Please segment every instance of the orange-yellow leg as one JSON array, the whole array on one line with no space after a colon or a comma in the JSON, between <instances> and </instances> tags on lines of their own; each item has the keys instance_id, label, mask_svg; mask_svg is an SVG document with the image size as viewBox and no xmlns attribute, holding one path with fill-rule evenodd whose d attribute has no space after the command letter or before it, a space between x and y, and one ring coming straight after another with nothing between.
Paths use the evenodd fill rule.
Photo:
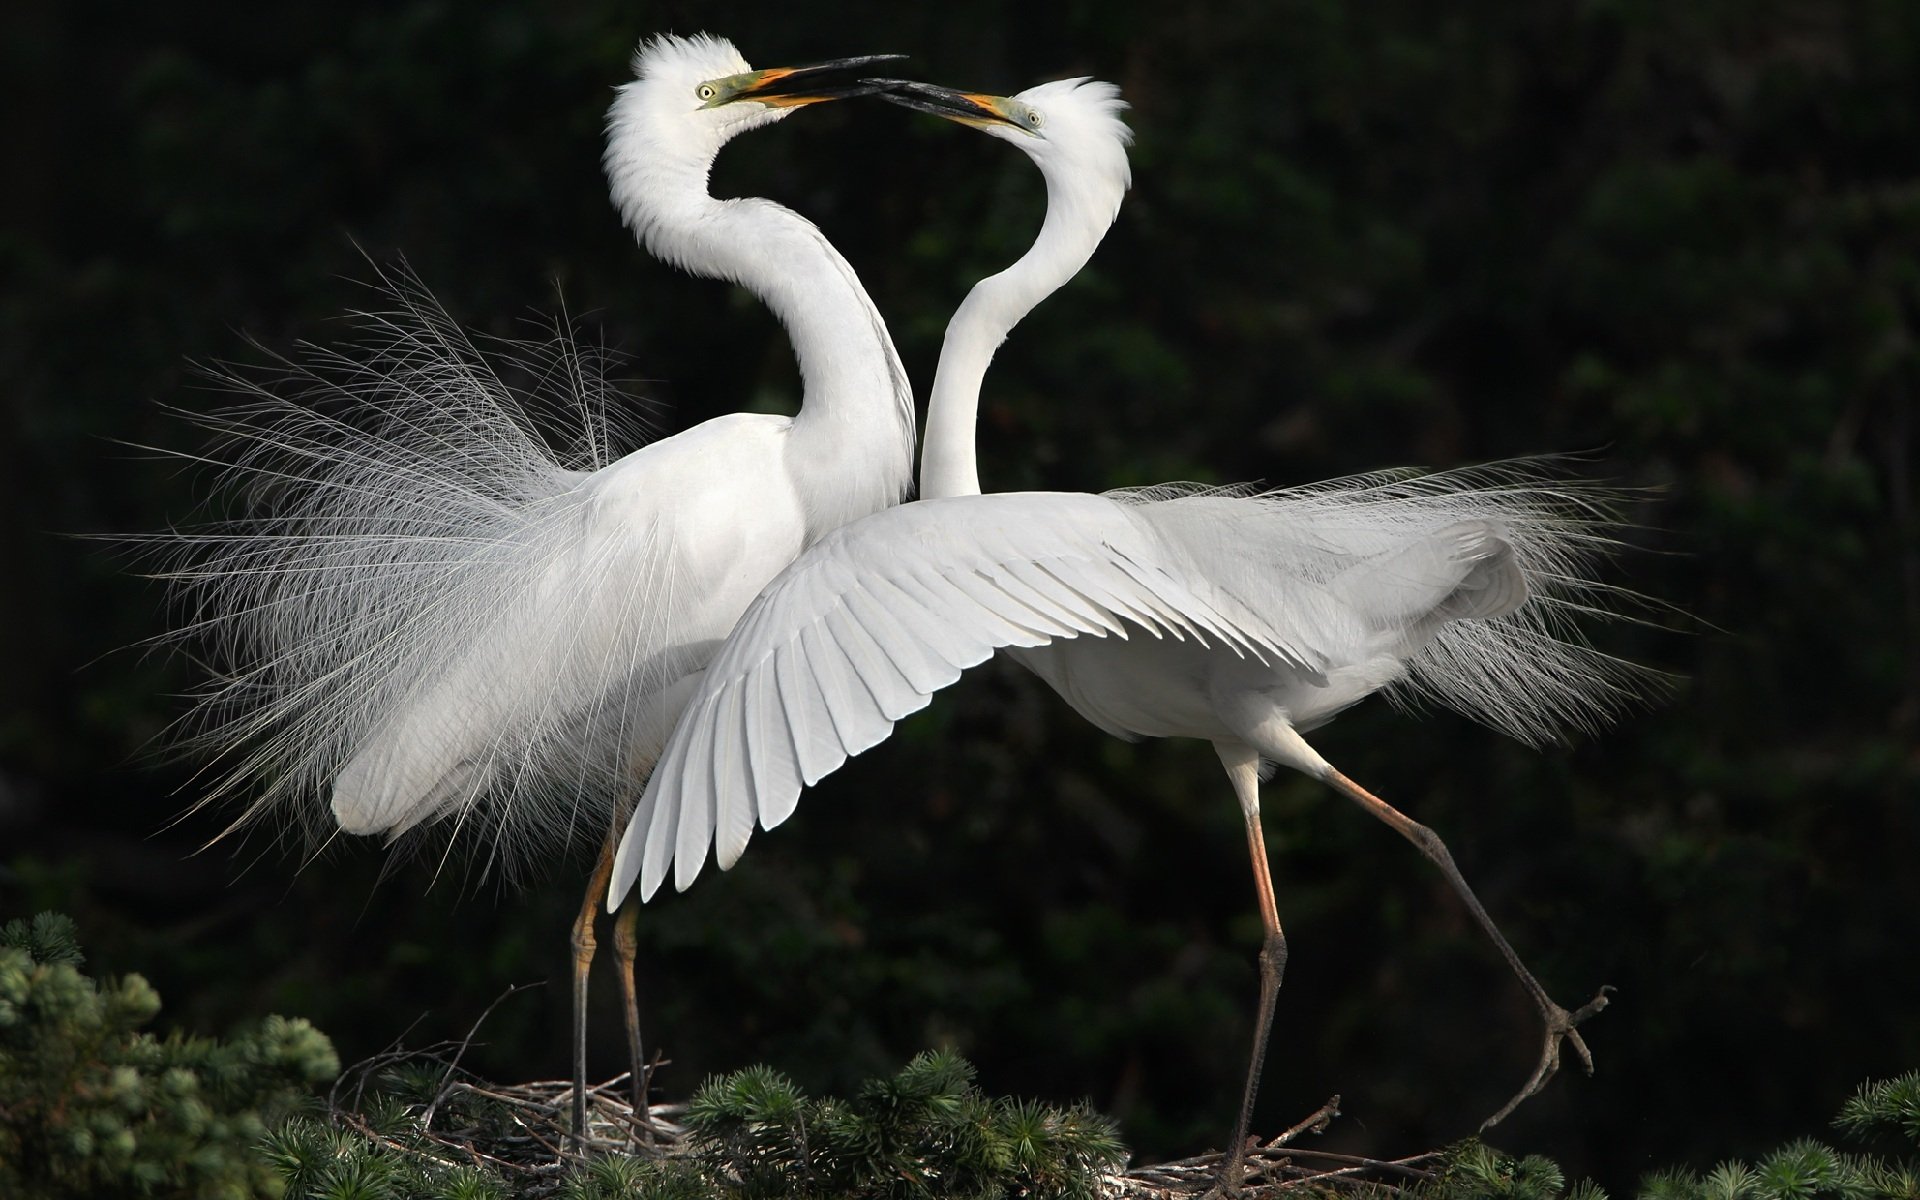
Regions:
<instances>
[{"instance_id":1,"label":"orange-yellow leg","mask_svg":"<svg viewBox=\"0 0 1920 1200\"><path fill-rule=\"evenodd\" d=\"M1259 958L1260 996L1253 1042L1243 1098L1233 1135L1224 1157L1217 1190L1229 1196L1237 1195L1244 1171L1246 1148L1252 1113L1266 1054L1277 998L1286 965L1287 945L1278 916L1258 805L1258 754L1245 747L1220 745L1216 747L1242 805L1258 903L1265 935Z\"/></svg>"},{"instance_id":2,"label":"orange-yellow leg","mask_svg":"<svg viewBox=\"0 0 1920 1200\"><path fill-rule=\"evenodd\" d=\"M587 1076L586 1069L586 1043L589 971L597 948L594 920L603 902L611 872L616 844L616 833L610 832L590 875L581 909L572 930L571 942L573 958L573 1081L572 1132L577 1147L584 1147L587 1134L586 1109Z\"/></svg>"},{"instance_id":3,"label":"orange-yellow leg","mask_svg":"<svg viewBox=\"0 0 1920 1200\"><path fill-rule=\"evenodd\" d=\"M617 912L614 921L614 942L617 973L624 1005L625 1024L630 1060L630 1084L633 1113L639 1124L643 1142L652 1145L654 1138L647 1098L649 1079L640 1026L636 966L638 901L630 896Z\"/></svg>"},{"instance_id":4,"label":"orange-yellow leg","mask_svg":"<svg viewBox=\"0 0 1920 1200\"><path fill-rule=\"evenodd\" d=\"M1559 1069L1562 1040L1570 1042L1589 1075L1593 1070L1593 1059L1576 1026L1608 1005L1606 986L1587 1004L1571 1012L1555 1004L1521 961L1462 876L1442 839L1432 830L1405 815L1342 774L1329 768L1327 782L1406 838L1441 870L1482 928L1489 935L1536 1004L1546 1025L1542 1055L1528 1082L1508 1102L1481 1125L1484 1130L1508 1116L1521 1102L1538 1093Z\"/></svg>"}]
</instances>

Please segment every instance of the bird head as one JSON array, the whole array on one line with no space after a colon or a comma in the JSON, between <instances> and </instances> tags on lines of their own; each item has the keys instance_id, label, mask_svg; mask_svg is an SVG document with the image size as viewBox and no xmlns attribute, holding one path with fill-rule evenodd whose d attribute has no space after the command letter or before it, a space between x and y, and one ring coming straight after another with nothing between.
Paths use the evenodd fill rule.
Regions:
<instances>
[{"instance_id":1,"label":"bird head","mask_svg":"<svg viewBox=\"0 0 1920 1200\"><path fill-rule=\"evenodd\" d=\"M609 121L616 127L627 124L639 127L656 149L676 148L695 158L712 158L727 141L743 132L777 121L799 108L816 103L872 93L880 89L861 77L876 64L903 57L899 55L871 55L796 66L753 70L728 40L700 33L692 36L660 35L643 41L633 57L635 79L621 88Z\"/></svg>"},{"instance_id":2,"label":"bird head","mask_svg":"<svg viewBox=\"0 0 1920 1200\"><path fill-rule=\"evenodd\" d=\"M870 81L882 87L881 97L899 105L964 124L1011 143L1029 155L1049 179L1072 177L1113 193L1114 204L1131 183L1127 151L1133 134L1120 115L1128 107L1115 84L1080 76L1041 84L1010 96L961 91L919 82L892 79Z\"/></svg>"}]
</instances>

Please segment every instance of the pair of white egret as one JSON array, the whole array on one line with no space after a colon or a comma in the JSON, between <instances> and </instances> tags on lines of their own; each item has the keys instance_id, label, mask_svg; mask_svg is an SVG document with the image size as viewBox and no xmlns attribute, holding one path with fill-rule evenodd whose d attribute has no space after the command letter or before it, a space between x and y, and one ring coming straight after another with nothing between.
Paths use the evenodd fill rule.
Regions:
<instances>
[{"instance_id":1,"label":"pair of white egret","mask_svg":"<svg viewBox=\"0 0 1920 1200\"><path fill-rule=\"evenodd\" d=\"M496 850L584 829L610 830L575 930L576 1083L583 1083L585 981L599 896L611 907L639 1083L630 891L692 883L711 845L722 869L740 857L756 823L771 828L793 813L800 790L875 744L967 668L1005 648L1096 725L1120 737L1203 737L1214 744L1242 808L1263 927L1257 1031L1224 1182L1235 1185L1286 953L1258 817L1262 763L1284 764L1323 780L1402 833L1442 870L1534 999L1546 1027L1538 1066L1496 1121L1553 1075L1564 1039L1591 1065L1576 1027L1603 999L1570 1013L1547 997L1475 898L1438 837L1334 770L1300 736L1378 689L1411 688L1531 743L1604 717L1630 689L1613 663L1565 636L1566 617L1597 608L1595 493L1523 464L1435 475L1386 473L1261 494L1174 486L1108 494L980 494L972 444L980 387L996 347L1024 315L1082 268L1116 217L1130 177L1118 89L1080 78L998 97L871 79L875 58L754 72L726 40L664 36L644 42L610 112L605 162L615 205L648 251L693 273L740 283L771 307L791 336L805 391L796 416L722 416L587 471L562 464L534 431L511 390L423 293L402 289L402 312L376 318L373 344L292 367L297 380L380 415L359 426L271 384L229 424L238 476L266 491L265 514L188 537L196 625L223 645L232 670L206 706L209 741L241 756L225 787L260 787L238 824L273 812L312 829L396 837L431 822L472 823ZM918 503L899 504L911 486L914 400L884 323L848 264L809 221L766 199L715 200L706 180L723 144L809 104L877 90L894 101L976 127L1023 150L1045 176L1048 208L1035 246L1012 267L977 284L949 323L930 400ZM596 432L605 398L593 367L564 347L542 365Z\"/></svg>"}]
</instances>

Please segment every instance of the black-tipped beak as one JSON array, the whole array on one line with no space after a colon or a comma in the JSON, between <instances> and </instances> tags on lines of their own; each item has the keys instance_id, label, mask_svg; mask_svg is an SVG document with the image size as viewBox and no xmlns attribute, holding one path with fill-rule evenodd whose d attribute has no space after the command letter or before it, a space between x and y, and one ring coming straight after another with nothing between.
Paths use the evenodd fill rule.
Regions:
<instances>
[{"instance_id":1,"label":"black-tipped beak","mask_svg":"<svg viewBox=\"0 0 1920 1200\"><path fill-rule=\"evenodd\" d=\"M882 54L845 58L793 67L771 68L754 73L753 81L728 98L729 101L748 99L780 107L793 107L872 94L883 89L862 75L875 64L903 60L906 55Z\"/></svg>"},{"instance_id":2,"label":"black-tipped beak","mask_svg":"<svg viewBox=\"0 0 1920 1200\"><path fill-rule=\"evenodd\" d=\"M868 79L867 83L874 85L883 99L917 111L977 127L1008 125L1019 127L1018 123L1005 109L1006 97L964 92L915 81L891 79Z\"/></svg>"}]
</instances>

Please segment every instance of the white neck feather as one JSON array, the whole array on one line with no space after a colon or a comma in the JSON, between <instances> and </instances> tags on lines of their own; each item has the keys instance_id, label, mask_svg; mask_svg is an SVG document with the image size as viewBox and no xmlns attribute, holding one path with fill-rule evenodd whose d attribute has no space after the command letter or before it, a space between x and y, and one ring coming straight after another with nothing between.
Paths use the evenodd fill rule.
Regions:
<instances>
[{"instance_id":1,"label":"white neck feather","mask_svg":"<svg viewBox=\"0 0 1920 1200\"><path fill-rule=\"evenodd\" d=\"M931 394L921 465L920 491L923 499L981 494L975 440L981 384L995 352L1014 326L1045 298L1071 279L1086 263L1116 217L1122 189L1088 186L1071 176L1062 178L1047 170L1048 207L1042 228L1031 249L1009 268L977 283L957 310L947 328Z\"/></svg>"},{"instance_id":2,"label":"white neck feather","mask_svg":"<svg viewBox=\"0 0 1920 1200\"><path fill-rule=\"evenodd\" d=\"M770 308L788 332L802 377L802 408L794 419L792 451L813 470L795 474L804 487L811 480L818 493L804 498L820 532L899 501L910 487L915 419L911 389L884 322L851 267L813 223L777 203L757 198L718 200L708 193L708 175L720 145L692 149L666 144L647 127L643 114L624 108L624 93L611 112L606 166L615 205L648 252L693 274L731 281L750 290Z\"/></svg>"}]
</instances>

